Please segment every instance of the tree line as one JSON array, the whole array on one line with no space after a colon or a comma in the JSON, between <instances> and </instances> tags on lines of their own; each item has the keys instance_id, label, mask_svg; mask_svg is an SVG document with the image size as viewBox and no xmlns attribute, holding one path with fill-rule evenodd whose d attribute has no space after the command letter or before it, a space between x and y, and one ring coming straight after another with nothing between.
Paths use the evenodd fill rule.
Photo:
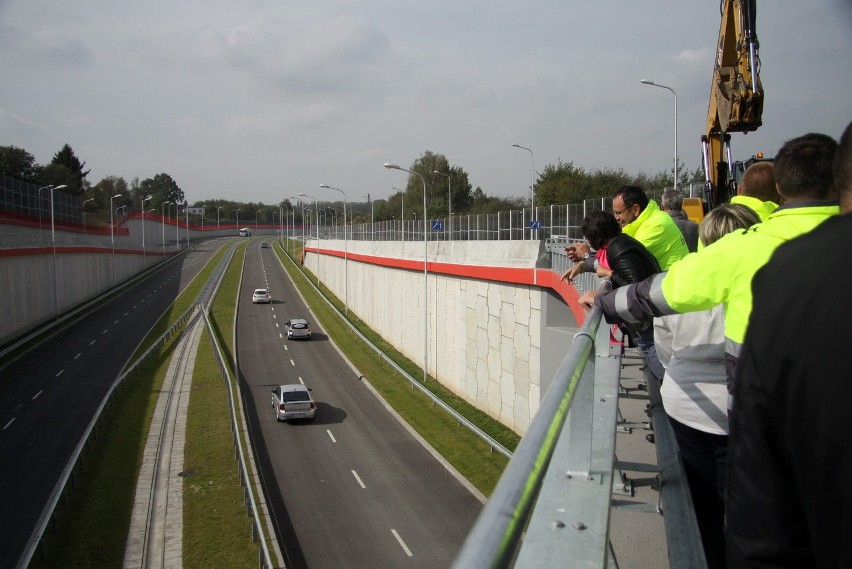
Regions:
<instances>
[{"instance_id":1,"label":"tree line","mask_svg":"<svg viewBox=\"0 0 852 569\"><path fill-rule=\"evenodd\" d=\"M173 207L203 209L205 223L238 223L242 225L282 223L278 215L295 215L295 221L301 224L303 208L287 199L280 203L243 202L221 199L199 200L192 204L187 203L183 190L168 173L160 173L140 181L137 176L128 183L123 177L110 175L93 184L87 179L88 172L69 144L64 144L48 164L39 165L32 154L14 146L0 146L0 173L27 182L40 185L66 185L65 193L81 197L86 213L109 215L110 202L114 209L125 205L131 212L144 210L170 216ZM347 209L355 223L401 219L423 218L423 191L425 182L427 215L430 219L447 217L451 209L453 215L486 214L530 207L530 193L513 197L491 197L480 187L473 188L468 175L462 166L451 164L445 155L427 150L407 168L418 175L409 176L407 182L388 198L347 204ZM644 173L630 174L621 169L586 169L561 159L537 172L534 185L536 207L581 203L585 200L610 196L618 186L637 185L649 192L673 186L673 168L651 176ZM311 207L311 211L324 210L326 223L343 223L343 201L326 200ZM703 181L704 177L700 168L690 173L678 162L678 183L685 187L690 183ZM196 223L201 215L192 213Z\"/></svg>"}]
</instances>

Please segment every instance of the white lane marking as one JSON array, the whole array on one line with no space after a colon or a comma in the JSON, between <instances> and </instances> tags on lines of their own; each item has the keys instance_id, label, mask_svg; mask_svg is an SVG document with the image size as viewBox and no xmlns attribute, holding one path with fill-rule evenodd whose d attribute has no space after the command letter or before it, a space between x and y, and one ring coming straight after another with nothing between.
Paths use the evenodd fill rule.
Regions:
<instances>
[{"instance_id":1,"label":"white lane marking","mask_svg":"<svg viewBox=\"0 0 852 569\"><path fill-rule=\"evenodd\" d=\"M280 327L278 323L276 321L275 325L277 326L275 327L280 329Z\"/></svg>"},{"instance_id":2,"label":"white lane marking","mask_svg":"<svg viewBox=\"0 0 852 569\"><path fill-rule=\"evenodd\" d=\"M12 418L3 428L3 430L6 430L15 420L15 418Z\"/></svg>"},{"instance_id":3,"label":"white lane marking","mask_svg":"<svg viewBox=\"0 0 852 569\"><path fill-rule=\"evenodd\" d=\"M58 377L64 373L64 369L60 370L55 376L56 377Z\"/></svg>"},{"instance_id":4,"label":"white lane marking","mask_svg":"<svg viewBox=\"0 0 852 569\"><path fill-rule=\"evenodd\" d=\"M413 555L401 537L395 529L392 529L391 531L407 555L409 557L413 557Z\"/></svg>"},{"instance_id":5,"label":"white lane marking","mask_svg":"<svg viewBox=\"0 0 852 569\"><path fill-rule=\"evenodd\" d=\"M114 323L114 324L118 324L119 322L119 320L115 320Z\"/></svg>"},{"instance_id":6,"label":"white lane marking","mask_svg":"<svg viewBox=\"0 0 852 569\"><path fill-rule=\"evenodd\" d=\"M107 334L108 330L109 329L106 329L102 331L102 335L103 335Z\"/></svg>"},{"instance_id":7,"label":"white lane marking","mask_svg":"<svg viewBox=\"0 0 852 569\"><path fill-rule=\"evenodd\" d=\"M83 353L78 353L74 358L74 360L76 360L80 358L82 354Z\"/></svg>"},{"instance_id":8,"label":"white lane marking","mask_svg":"<svg viewBox=\"0 0 852 569\"><path fill-rule=\"evenodd\" d=\"M304 385L304 381L302 377L300 376L299 375L298 379L300 383Z\"/></svg>"},{"instance_id":9,"label":"white lane marking","mask_svg":"<svg viewBox=\"0 0 852 569\"><path fill-rule=\"evenodd\" d=\"M337 442L335 438L330 430L327 430L327 432L329 436L332 441L332 442L336 443Z\"/></svg>"},{"instance_id":10,"label":"white lane marking","mask_svg":"<svg viewBox=\"0 0 852 569\"><path fill-rule=\"evenodd\" d=\"M32 400L35 400L42 394L43 390L40 390L39 392L35 394L32 398Z\"/></svg>"},{"instance_id":11,"label":"white lane marking","mask_svg":"<svg viewBox=\"0 0 852 569\"><path fill-rule=\"evenodd\" d=\"M129 312L127 312L122 316L127 317L129 313Z\"/></svg>"},{"instance_id":12,"label":"white lane marking","mask_svg":"<svg viewBox=\"0 0 852 569\"><path fill-rule=\"evenodd\" d=\"M91 346L95 344L96 342L96 340L92 340L89 345Z\"/></svg>"},{"instance_id":13,"label":"white lane marking","mask_svg":"<svg viewBox=\"0 0 852 569\"><path fill-rule=\"evenodd\" d=\"M352 473L355 478L362 489L366 489L365 485L360 478L355 470L351 470Z\"/></svg>"},{"instance_id":14,"label":"white lane marking","mask_svg":"<svg viewBox=\"0 0 852 569\"><path fill-rule=\"evenodd\" d=\"M293 359L290 359L290 362L292 366L295 366L295 363Z\"/></svg>"},{"instance_id":15,"label":"white lane marking","mask_svg":"<svg viewBox=\"0 0 852 569\"><path fill-rule=\"evenodd\" d=\"M279 338L282 339L283 339L283 334L279 332ZM286 350L286 345L285 348Z\"/></svg>"},{"instance_id":16,"label":"white lane marking","mask_svg":"<svg viewBox=\"0 0 852 569\"><path fill-rule=\"evenodd\" d=\"M277 319L277 316L273 314L273 318L276 319Z\"/></svg>"}]
</instances>

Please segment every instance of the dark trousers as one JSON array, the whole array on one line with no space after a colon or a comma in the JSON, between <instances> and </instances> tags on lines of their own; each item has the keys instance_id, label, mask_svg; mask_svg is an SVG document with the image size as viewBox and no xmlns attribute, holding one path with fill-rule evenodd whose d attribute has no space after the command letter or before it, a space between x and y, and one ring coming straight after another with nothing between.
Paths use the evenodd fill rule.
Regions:
<instances>
[{"instance_id":1,"label":"dark trousers","mask_svg":"<svg viewBox=\"0 0 852 569\"><path fill-rule=\"evenodd\" d=\"M725 475L728 451L728 436L709 433L692 428L669 418L682 458L709 569L725 568L724 511Z\"/></svg>"}]
</instances>

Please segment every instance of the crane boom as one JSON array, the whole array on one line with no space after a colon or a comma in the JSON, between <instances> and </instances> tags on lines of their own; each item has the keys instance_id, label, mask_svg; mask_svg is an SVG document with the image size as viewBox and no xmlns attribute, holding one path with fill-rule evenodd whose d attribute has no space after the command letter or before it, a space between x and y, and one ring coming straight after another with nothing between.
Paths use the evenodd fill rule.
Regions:
<instances>
[{"instance_id":1,"label":"crane boom","mask_svg":"<svg viewBox=\"0 0 852 569\"><path fill-rule=\"evenodd\" d=\"M702 138L704 168L706 181L705 198L709 209L728 200L733 193L730 182L730 132L750 132L761 126L764 95L759 76L760 67L759 46L756 31L756 0L721 0L721 21L711 88L706 131Z\"/></svg>"}]
</instances>

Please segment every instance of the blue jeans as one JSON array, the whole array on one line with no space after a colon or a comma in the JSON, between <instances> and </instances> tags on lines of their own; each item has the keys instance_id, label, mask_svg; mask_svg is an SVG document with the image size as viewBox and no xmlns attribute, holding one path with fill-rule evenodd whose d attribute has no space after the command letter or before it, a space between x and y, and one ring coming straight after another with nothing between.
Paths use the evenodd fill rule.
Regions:
<instances>
[{"instance_id":1,"label":"blue jeans","mask_svg":"<svg viewBox=\"0 0 852 569\"><path fill-rule=\"evenodd\" d=\"M659 381L663 380L665 369L659 360L656 351L654 341L654 331L653 326L649 326L646 330L633 337L634 342L642 354L648 367L651 372Z\"/></svg>"}]
</instances>

